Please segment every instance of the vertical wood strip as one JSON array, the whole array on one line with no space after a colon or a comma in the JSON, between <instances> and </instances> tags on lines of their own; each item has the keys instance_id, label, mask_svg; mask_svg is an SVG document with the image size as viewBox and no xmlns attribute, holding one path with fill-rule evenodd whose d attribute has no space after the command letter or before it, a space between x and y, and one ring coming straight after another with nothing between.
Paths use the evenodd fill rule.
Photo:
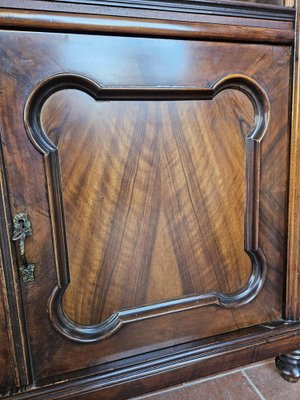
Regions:
<instances>
[{"instance_id":1,"label":"vertical wood strip","mask_svg":"<svg viewBox=\"0 0 300 400\"><path fill-rule=\"evenodd\" d=\"M7 332L10 344L10 353L13 365L14 376L13 378L16 387L22 387L30 384L32 378L31 373L30 359L25 326L24 313L21 296L21 288L20 288L16 262L10 240L10 232L9 228L11 219L10 208L8 197L4 162L2 152L2 148L0 148L0 279L2 284L8 329Z\"/></svg>"},{"instance_id":2,"label":"vertical wood strip","mask_svg":"<svg viewBox=\"0 0 300 400\"><path fill-rule=\"evenodd\" d=\"M299 176L300 168L300 122L299 118L300 112L300 65L298 61L300 51L299 30L300 2L297 0L296 4L297 8L296 15L294 47L294 60L292 74L293 81L292 94L291 138L290 151L290 171L289 194L288 232L288 236L287 271L286 298L285 313L285 318L292 320L298 320L300 317L300 229L300 180Z\"/></svg>"}]
</instances>

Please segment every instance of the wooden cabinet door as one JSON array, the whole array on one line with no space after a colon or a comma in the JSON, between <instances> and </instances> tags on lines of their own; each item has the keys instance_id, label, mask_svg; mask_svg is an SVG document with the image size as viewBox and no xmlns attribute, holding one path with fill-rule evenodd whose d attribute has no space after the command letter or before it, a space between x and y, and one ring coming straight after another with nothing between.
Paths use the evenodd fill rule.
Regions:
<instances>
[{"instance_id":1,"label":"wooden cabinet door","mask_svg":"<svg viewBox=\"0 0 300 400\"><path fill-rule=\"evenodd\" d=\"M283 269L285 264L289 135L288 122L290 51L289 46L228 43L160 38L3 31L1 35L1 134L12 213L27 212L32 226L32 235L26 238L26 259L35 264L34 279L22 284L24 304L34 376L39 380L138 354L244 327L281 318Z\"/></svg>"}]
</instances>

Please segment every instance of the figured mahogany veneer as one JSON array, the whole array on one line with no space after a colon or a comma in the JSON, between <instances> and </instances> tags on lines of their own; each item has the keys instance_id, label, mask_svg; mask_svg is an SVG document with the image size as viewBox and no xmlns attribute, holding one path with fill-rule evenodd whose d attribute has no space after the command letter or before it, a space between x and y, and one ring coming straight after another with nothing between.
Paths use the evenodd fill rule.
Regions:
<instances>
[{"instance_id":1,"label":"figured mahogany veneer","mask_svg":"<svg viewBox=\"0 0 300 400\"><path fill-rule=\"evenodd\" d=\"M231 75L216 82L211 89L183 88L105 88L81 76L61 74L40 83L29 99L25 109L25 122L31 139L45 157L47 178L53 222L59 285L53 292L49 307L52 322L60 332L70 339L88 342L107 337L120 328L123 323L214 304L224 307L236 307L250 302L262 288L266 274L266 259L259 245L259 206L261 154L260 144L267 129L270 108L267 96L255 81L243 75ZM240 193L234 192L241 199L241 205L231 202L222 190L235 160L222 160L222 168L227 170L226 176L219 178L221 169L213 175L217 160L210 162L211 152L217 153L218 141L223 141L220 151L226 155L224 143L231 132L212 130L207 136L201 121L203 111L194 107L197 100L212 100L218 93L229 89L237 89L248 96L254 107L254 125L244 139L246 149L239 162L247 172L246 180L233 174L231 185L236 179L241 181ZM82 129L76 139L70 126L70 136L64 146L58 150L43 129L40 116L43 112L44 101L54 93L67 88L80 89L100 101L127 101L111 112L105 107L102 118L93 126L87 121L89 138L85 140ZM90 314L104 320L100 324L86 327L72 322L62 310L62 298L69 281L68 257L75 265L72 273L88 283L80 290L83 300L92 304ZM242 228L235 232L235 225L239 223L245 213L245 250L253 265L242 275L243 263L248 264L241 253L243 246L235 256L235 237L243 237ZM138 119L126 129L125 115L119 116L114 129L121 132L115 138L108 125L120 112L122 108L130 115L136 115ZM209 275L216 276L217 290L196 294ZM172 274L179 276L171 283L171 291L156 292L157 279L165 288ZM208 156L204 166L193 160L189 141L200 157ZM198 125L194 128L187 126L187 116L199 115ZM224 223L231 208L235 210L237 221ZM229 211L215 215L219 206L229 200ZM71 249L67 256L68 241L65 237L64 210L66 208L66 227ZM73 289L73 297L68 299L70 309L80 294ZM231 272L224 275L226 267L239 269L236 279ZM51 128L56 134L55 141L60 142L60 125ZM107 162L102 162L106 146L110 149ZM150 99L159 102L160 109L151 107ZM130 144L125 158L122 142ZM120 153L114 154L110 143L120 148ZM232 284L232 279L243 282L241 287ZM113 164L122 169L114 176ZM130 282L119 288L120 282L127 282L126 276L130 277ZM108 209L115 204L107 216L101 209ZM171 125L166 127L164 119L168 116ZM216 142L210 145L209 140L216 135ZM227 228L229 235L224 241L223 236ZM237 148L229 148L227 152L236 152ZM228 285L220 283L221 275ZM97 136L105 138L97 144ZM99 182L103 189L94 189ZM53 123L51 113L46 117ZM123 309L127 306L140 306L135 308ZM120 167L115 163L123 158ZM103 125L103 133L97 127ZM161 248L161 239L166 248ZM194 136L189 137L192 128ZM217 185L220 191L214 192ZM97 171L102 173L96 178Z\"/></svg>"}]
</instances>

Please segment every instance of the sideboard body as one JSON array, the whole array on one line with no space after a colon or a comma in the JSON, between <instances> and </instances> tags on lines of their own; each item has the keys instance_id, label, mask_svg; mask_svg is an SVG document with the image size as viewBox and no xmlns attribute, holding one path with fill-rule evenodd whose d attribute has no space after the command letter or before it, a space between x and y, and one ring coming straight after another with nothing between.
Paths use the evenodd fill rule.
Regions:
<instances>
[{"instance_id":1,"label":"sideboard body","mask_svg":"<svg viewBox=\"0 0 300 400\"><path fill-rule=\"evenodd\" d=\"M260 6L262 15L253 18L255 6L241 6L239 13L233 3L221 12L209 14L202 3L182 12L163 3L154 10L141 3L136 9L117 6L52 2L26 2L25 9L12 2L12 9L0 9L0 64L1 208L2 290L0 300L0 364L4 372L0 377L2 395L21 399L48 398L125 399L188 380L266 358L299 347L297 267L291 257L295 232L291 227L297 215L294 180L297 154L294 150L296 113L295 94L297 87L295 31L295 10L277 6Z\"/></svg>"}]
</instances>

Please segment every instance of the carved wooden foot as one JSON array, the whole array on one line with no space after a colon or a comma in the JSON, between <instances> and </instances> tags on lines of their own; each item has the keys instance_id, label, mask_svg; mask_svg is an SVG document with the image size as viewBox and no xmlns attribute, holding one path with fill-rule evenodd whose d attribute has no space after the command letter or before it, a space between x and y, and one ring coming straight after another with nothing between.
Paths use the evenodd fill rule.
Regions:
<instances>
[{"instance_id":1,"label":"carved wooden foot","mask_svg":"<svg viewBox=\"0 0 300 400\"><path fill-rule=\"evenodd\" d=\"M279 370L282 377L289 382L294 383L295 383L299 380L300 376L300 350L295 351L288 354L280 354L280 355L276 357L275 362L276 366Z\"/></svg>"}]
</instances>

